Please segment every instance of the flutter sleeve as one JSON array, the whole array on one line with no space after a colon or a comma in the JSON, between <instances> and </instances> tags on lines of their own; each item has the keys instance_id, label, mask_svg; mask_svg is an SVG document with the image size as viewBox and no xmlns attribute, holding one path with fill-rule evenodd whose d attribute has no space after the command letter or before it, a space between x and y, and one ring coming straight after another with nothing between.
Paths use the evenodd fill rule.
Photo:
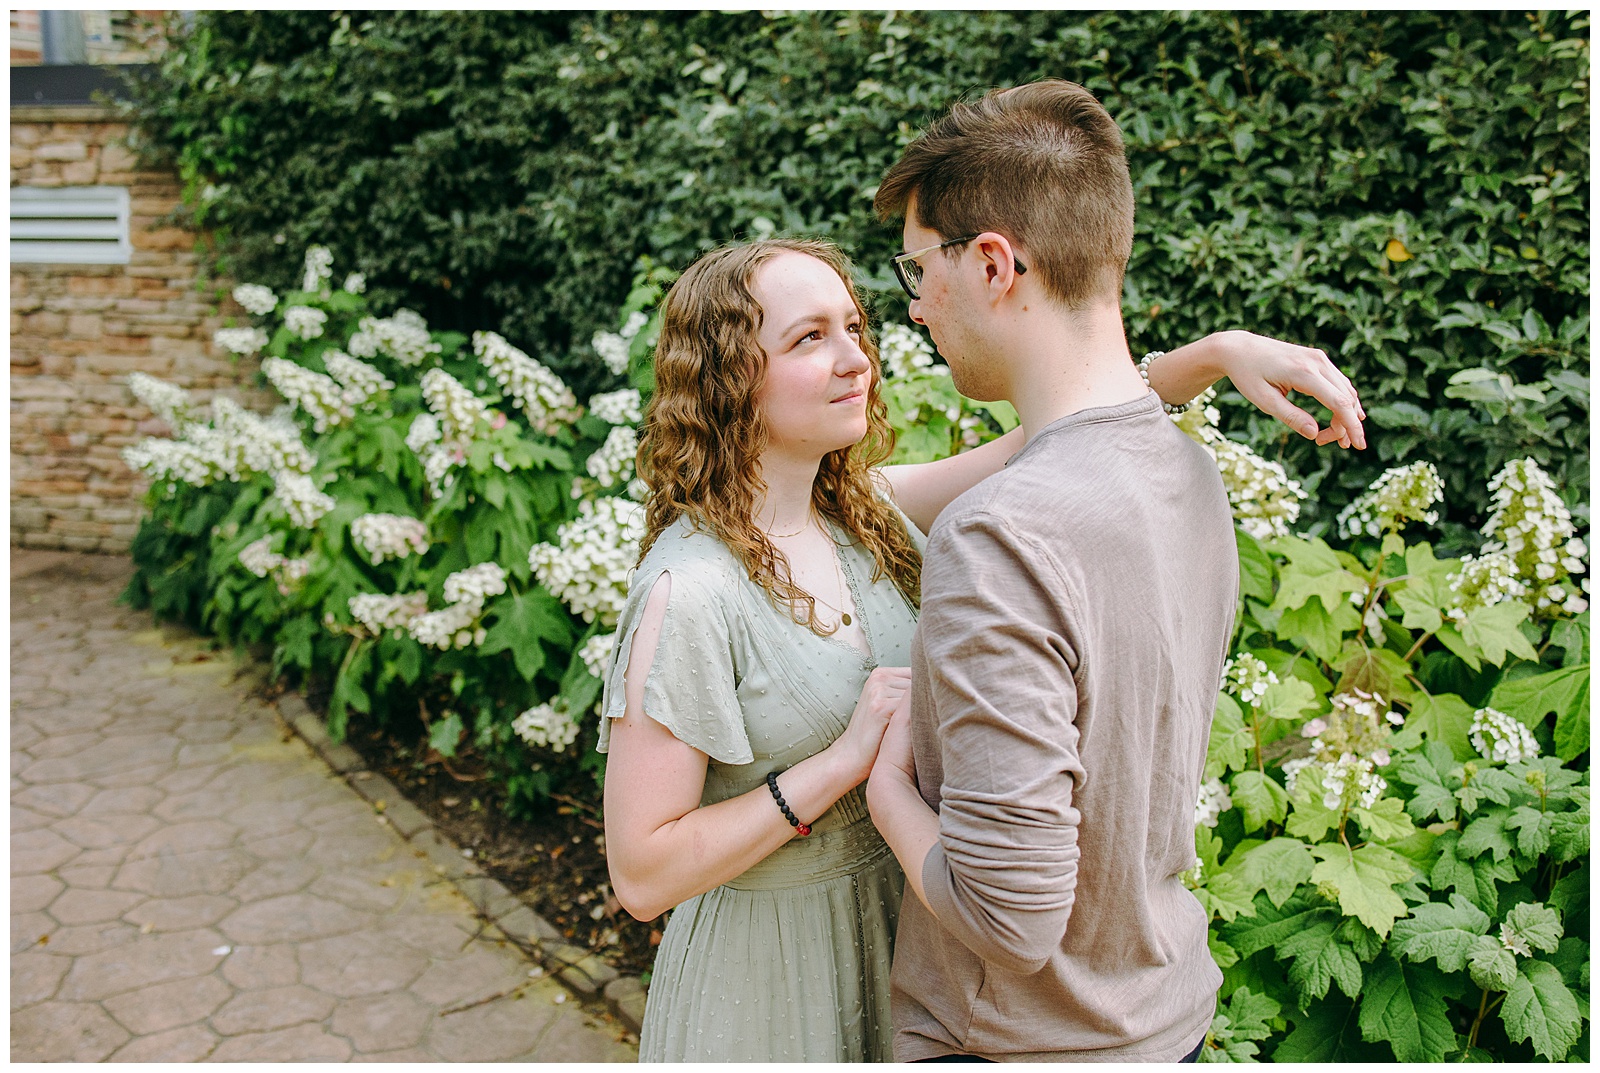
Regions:
<instances>
[{"instance_id":1,"label":"flutter sleeve","mask_svg":"<svg viewBox=\"0 0 1600 1073\"><path fill-rule=\"evenodd\" d=\"M598 751L608 751L611 720L624 716L626 707L625 676L636 631L653 586L662 574L671 573L671 589L659 644L644 687L643 713L666 727L675 737L719 762L732 765L748 764L754 760L738 698L733 632L729 620L730 594L695 570L660 570L636 573L626 604L619 618L614 655L605 675Z\"/></svg>"}]
</instances>

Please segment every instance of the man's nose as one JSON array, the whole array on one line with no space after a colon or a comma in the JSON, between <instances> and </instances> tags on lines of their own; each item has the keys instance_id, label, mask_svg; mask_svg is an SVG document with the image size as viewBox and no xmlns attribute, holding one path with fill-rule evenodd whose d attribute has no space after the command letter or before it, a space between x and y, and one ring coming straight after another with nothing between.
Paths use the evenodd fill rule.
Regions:
<instances>
[{"instance_id":1,"label":"man's nose","mask_svg":"<svg viewBox=\"0 0 1600 1073\"><path fill-rule=\"evenodd\" d=\"M920 324L926 324L920 314L920 298L910 300L908 308L908 317L914 322Z\"/></svg>"}]
</instances>

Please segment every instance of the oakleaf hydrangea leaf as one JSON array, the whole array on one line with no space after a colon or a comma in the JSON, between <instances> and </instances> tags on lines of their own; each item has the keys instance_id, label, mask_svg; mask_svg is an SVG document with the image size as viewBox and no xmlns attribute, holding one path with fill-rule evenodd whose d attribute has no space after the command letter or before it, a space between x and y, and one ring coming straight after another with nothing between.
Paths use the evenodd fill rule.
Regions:
<instances>
[{"instance_id":1,"label":"oakleaf hydrangea leaf","mask_svg":"<svg viewBox=\"0 0 1600 1073\"><path fill-rule=\"evenodd\" d=\"M1242 710L1236 701L1228 694L1219 694L1213 718L1206 758L1205 775L1207 779L1220 778L1226 771L1244 769L1248 760L1248 751L1254 741L1253 732L1244 724Z\"/></svg>"},{"instance_id":2,"label":"oakleaf hydrangea leaf","mask_svg":"<svg viewBox=\"0 0 1600 1073\"><path fill-rule=\"evenodd\" d=\"M1530 610L1525 603L1512 599L1470 611L1460 628L1462 638L1480 653L1486 661L1497 666L1502 665L1508 653L1529 660L1537 660L1538 654L1517 627L1528 615Z\"/></svg>"},{"instance_id":3,"label":"oakleaf hydrangea leaf","mask_svg":"<svg viewBox=\"0 0 1600 1073\"><path fill-rule=\"evenodd\" d=\"M1312 595L1319 597L1325 610L1332 612L1342 606L1348 606L1347 593L1366 590L1366 581L1343 567L1332 549L1320 538L1293 536L1272 541L1265 546L1272 552L1283 555L1289 560L1280 571L1280 586L1275 606L1284 610L1300 608Z\"/></svg>"},{"instance_id":4,"label":"oakleaf hydrangea leaf","mask_svg":"<svg viewBox=\"0 0 1600 1073\"><path fill-rule=\"evenodd\" d=\"M1454 819L1457 813L1457 801L1446 780L1449 769L1454 766L1450 749L1436 741L1425 742L1421 752L1408 754L1401 757L1396 767L1395 778L1412 786L1412 793L1405 805L1406 810L1418 823L1434 817L1447 822Z\"/></svg>"},{"instance_id":5,"label":"oakleaf hydrangea leaf","mask_svg":"<svg viewBox=\"0 0 1600 1073\"><path fill-rule=\"evenodd\" d=\"M1274 780L1258 771L1244 771L1235 776L1232 783L1231 795L1234 806L1240 810L1246 833L1261 829L1268 823L1282 823L1287 814L1289 798L1286 790Z\"/></svg>"},{"instance_id":6,"label":"oakleaf hydrangea leaf","mask_svg":"<svg viewBox=\"0 0 1600 1073\"><path fill-rule=\"evenodd\" d=\"M1448 831L1439 838L1437 845L1441 853L1430 874L1430 881L1436 890L1458 890L1481 909L1491 913L1496 912L1498 901L1497 881L1513 882L1518 878L1515 867L1511 861L1496 861L1490 856L1464 856L1459 852L1460 832Z\"/></svg>"},{"instance_id":7,"label":"oakleaf hydrangea leaf","mask_svg":"<svg viewBox=\"0 0 1600 1073\"><path fill-rule=\"evenodd\" d=\"M1490 853L1495 861L1500 861L1511 855L1515 848L1512 835L1507 829L1507 822L1512 814L1509 808L1495 808L1471 822L1462 833L1459 851L1463 856L1475 857L1486 852Z\"/></svg>"},{"instance_id":8,"label":"oakleaf hydrangea leaf","mask_svg":"<svg viewBox=\"0 0 1600 1073\"><path fill-rule=\"evenodd\" d=\"M1452 893L1448 904L1433 902L1414 907L1410 917L1397 922L1390 937L1391 946L1396 955L1410 961L1435 960L1443 971L1452 972L1461 970L1490 926L1490 918L1460 893Z\"/></svg>"},{"instance_id":9,"label":"oakleaf hydrangea leaf","mask_svg":"<svg viewBox=\"0 0 1600 1073\"><path fill-rule=\"evenodd\" d=\"M1384 939L1354 917L1345 917L1340 923L1335 936L1348 944L1362 962L1371 962L1384 947Z\"/></svg>"},{"instance_id":10,"label":"oakleaf hydrangea leaf","mask_svg":"<svg viewBox=\"0 0 1600 1073\"><path fill-rule=\"evenodd\" d=\"M1509 805L1513 794L1518 792L1526 785L1503 769L1491 767L1479 770L1455 792L1463 810L1469 813L1477 811L1484 800L1502 806Z\"/></svg>"},{"instance_id":11,"label":"oakleaf hydrangea leaf","mask_svg":"<svg viewBox=\"0 0 1600 1073\"><path fill-rule=\"evenodd\" d=\"M1358 1017L1364 1040L1388 1042L1398 1060L1405 1062L1439 1062L1459 1048L1457 1038L1448 1016L1445 999L1450 989L1447 981L1436 969L1422 965L1403 965L1385 953L1376 959L1368 971Z\"/></svg>"},{"instance_id":12,"label":"oakleaf hydrangea leaf","mask_svg":"<svg viewBox=\"0 0 1600 1073\"><path fill-rule=\"evenodd\" d=\"M1501 1017L1508 1036L1513 1042L1530 1041L1536 1054L1548 1060L1563 1060L1582 1033L1581 1013L1577 1002L1554 966L1531 958L1520 963L1517 975L1511 982L1501 1009Z\"/></svg>"},{"instance_id":13,"label":"oakleaf hydrangea leaf","mask_svg":"<svg viewBox=\"0 0 1600 1073\"><path fill-rule=\"evenodd\" d=\"M1327 995L1331 982L1338 982L1339 989L1353 999L1360 993L1362 978L1360 963L1353 949L1335 937L1335 921L1323 920L1290 936L1275 946L1279 958L1294 958L1288 974L1289 982L1294 988L1302 1009Z\"/></svg>"},{"instance_id":14,"label":"oakleaf hydrangea leaf","mask_svg":"<svg viewBox=\"0 0 1600 1073\"><path fill-rule=\"evenodd\" d=\"M1243 957L1248 957L1262 950L1271 948L1320 921L1336 921L1339 913L1331 907L1313 900L1311 896L1297 895L1281 907L1273 905L1258 897L1255 901L1256 915L1241 918L1221 930L1222 938Z\"/></svg>"},{"instance_id":15,"label":"oakleaf hydrangea leaf","mask_svg":"<svg viewBox=\"0 0 1600 1073\"><path fill-rule=\"evenodd\" d=\"M1428 741L1441 744L1447 748L1457 761L1466 761L1477 756L1467 737L1475 709L1456 694L1422 695L1416 700L1407 718L1407 727L1420 730ZM1441 772L1448 771L1449 767L1440 767Z\"/></svg>"},{"instance_id":16,"label":"oakleaf hydrangea leaf","mask_svg":"<svg viewBox=\"0 0 1600 1073\"><path fill-rule=\"evenodd\" d=\"M1228 862L1227 869L1239 876L1249 896L1253 898L1256 892L1264 890L1274 906L1282 906L1300 884L1309 880L1315 863L1307 844L1295 838L1279 837L1241 852L1236 850Z\"/></svg>"},{"instance_id":17,"label":"oakleaf hydrangea leaf","mask_svg":"<svg viewBox=\"0 0 1600 1073\"><path fill-rule=\"evenodd\" d=\"M1356 807L1350 813L1371 841L1384 843L1398 841L1412 835L1417 830L1405 813L1404 807L1398 799L1385 797L1378 800L1371 809Z\"/></svg>"},{"instance_id":18,"label":"oakleaf hydrangea leaf","mask_svg":"<svg viewBox=\"0 0 1600 1073\"><path fill-rule=\"evenodd\" d=\"M1576 811L1558 813L1551 817L1551 840L1550 851L1556 860L1564 862L1584 857L1589 853L1590 839L1590 808L1586 802Z\"/></svg>"},{"instance_id":19,"label":"oakleaf hydrangea leaf","mask_svg":"<svg viewBox=\"0 0 1600 1073\"><path fill-rule=\"evenodd\" d=\"M1507 829L1515 833L1517 851L1525 856L1537 857L1544 853L1550 846L1551 816L1534 808L1524 805L1515 808L1506 822Z\"/></svg>"},{"instance_id":20,"label":"oakleaf hydrangea leaf","mask_svg":"<svg viewBox=\"0 0 1600 1073\"><path fill-rule=\"evenodd\" d=\"M1470 978L1479 987L1489 991L1504 991L1509 988L1517 973L1515 956L1496 940L1483 935L1468 953L1467 966Z\"/></svg>"},{"instance_id":21,"label":"oakleaf hydrangea leaf","mask_svg":"<svg viewBox=\"0 0 1600 1073\"><path fill-rule=\"evenodd\" d=\"M1394 885L1409 880L1413 874L1413 865L1402 856L1380 846L1366 845L1352 851L1341 844L1322 844L1310 848L1320 862L1313 868L1312 881L1319 884L1328 884L1337 891L1340 909L1345 915L1354 916L1382 936L1387 936L1395 920L1406 913L1405 903L1393 890Z\"/></svg>"},{"instance_id":22,"label":"oakleaf hydrangea leaf","mask_svg":"<svg viewBox=\"0 0 1600 1073\"><path fill-rule=\"evenodd\" d=\"M1524 902L1513 906L1507 913L1504 924L1525 946L1533 950L1546 953L1554 952L1559 945L1562 933L1561 921L1557 914L1546 906L1534 903Z\"/></svg>"},{"instance_id":23,"label":"oakleaf hydrangea leaf","mask_svg":"<svg viewBox=\"0 0 1600 1073\"><path fill-rule=\"evenodd\" d=\"M1268 687L1258 706L1258 710L1263 718L1300 723L1307 713L1319 707L1315 689L1308 683L1297 677L1287 677Z\"/></svg>"}]
</instances>

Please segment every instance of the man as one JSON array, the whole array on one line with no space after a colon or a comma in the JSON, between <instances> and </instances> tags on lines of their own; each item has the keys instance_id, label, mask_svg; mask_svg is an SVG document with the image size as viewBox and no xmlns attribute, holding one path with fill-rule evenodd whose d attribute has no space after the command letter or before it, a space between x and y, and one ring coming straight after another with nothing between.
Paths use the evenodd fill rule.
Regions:
<instances>
[{"instance_id":1,"label":"man","mask_svg":"<svg viewBox=\"0 0 1600 1073\"><path fill-rule=\"evenodd\" d=\"M955 500L938 518L927 543L909 703L892 721L867 789L872 816L908 875L891 983L895 1060L1184 1060L1199 1054L1222 978L1207 949L1207 916L1178 876L1194 864L1194 816L1211 717L1231 634L1239 578L1230 508L1215 464L1170 422L1129 357L1119 303L1133 232L1133 197L1119 128L1091 94L1071 82L1049 81L992 93L956 107L915 141L883 179L874 204L882 218L904 217L904 250L895 264L960 391L979 401L1006 399L1016 407L1028 442L1002 470ZM1350 443L1350 423L1326 435ZM1352 391L1340 409L1359 413Z\"/></svg>"}]
</instances>

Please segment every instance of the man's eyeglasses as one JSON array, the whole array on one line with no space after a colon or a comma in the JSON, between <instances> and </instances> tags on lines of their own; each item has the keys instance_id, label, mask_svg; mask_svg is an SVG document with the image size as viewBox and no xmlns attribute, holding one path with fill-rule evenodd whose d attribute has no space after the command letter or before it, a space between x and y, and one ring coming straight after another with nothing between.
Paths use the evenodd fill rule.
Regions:
<instances>
[{"instance_id":1,"label":"man's eyeglasses","mask_svg":"<svg viewBox=\"0 0 1600 1073\"><path fill-rule=\"evenodd\" d=\"M972 234L947 241L915 251L903 253L895 256L892 261L894 271L898 281L909 298L916 300L920 298L920 283L923 276L923 269L917 259L930 253L969 242L976 238L978 234ZM1014 264L1019 275L1024 274L1028 268L1018 259Z\"/></svg>"}]
</instances>

